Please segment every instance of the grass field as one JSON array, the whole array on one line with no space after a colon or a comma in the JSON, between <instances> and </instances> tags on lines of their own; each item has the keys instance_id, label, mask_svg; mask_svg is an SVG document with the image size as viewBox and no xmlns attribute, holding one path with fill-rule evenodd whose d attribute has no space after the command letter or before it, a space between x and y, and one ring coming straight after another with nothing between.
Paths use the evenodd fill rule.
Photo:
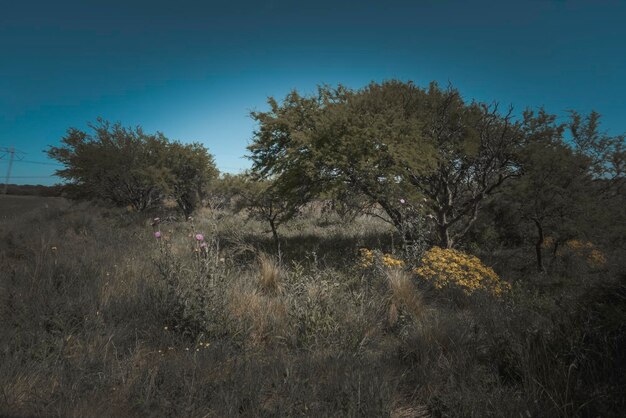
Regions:
<instances>
[{"instance_id":1,"label":"grass field","mask_svg":"<svg viewBox=\"0 0 626 418\"><path fill-rule=\"evenodd\" d=\"M36 209L47 209L65 207L69 204L67 201L61 198L47 197L6 195L0 195L0 220L5 220L14 219Z\"/></svg>"},{"instance_id":2,"label":"grass field","mask_svg":"<svg viewBox=\"0 0 626 418\"><path fill-rule=\"evenodd\" d=\"M31 211L38 209L51 209L67 207L68 203L65 199L58 197L19 196L11 195L0 195L0 220L9 220L18 218Z\"/></svg>"},{"instance_id":3,"label":"grass field","mask_svg":"<svg viewBox=\"0 0 626 418\"><path fill-rule=\"evenodd\" d=\"M607 253L603 268L590 268L574 258L562 261L561 270L550 276L540 276L525 267L532 258L532 249L522 248L480 255L511 288L501 296L479 291L469 294L453 287L439 289L413 272L419 261L403 255L398 238L387 224L367 216L348 221L333 213L309 214L295 219L282 230L281 252L277 252L265 225L224 209L201 209L192 220L169 219L167 213L137 214L56 199L1 197L0 208L0 416L61 416L65 417L152 416L226 417L230 416L553 417L580 416L620 416L625 409L624 388L626 298L623 263L618 253ZM159 225L149 225L154 215L163 219Z\"/></svg>"}]
</instances>

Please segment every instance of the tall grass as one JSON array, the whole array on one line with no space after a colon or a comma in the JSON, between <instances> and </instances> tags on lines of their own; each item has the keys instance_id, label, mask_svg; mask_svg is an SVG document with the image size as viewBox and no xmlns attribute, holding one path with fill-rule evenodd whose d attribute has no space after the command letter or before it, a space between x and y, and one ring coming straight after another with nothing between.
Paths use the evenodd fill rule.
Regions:
<instances>
[{"instance_id":1,"label":"tall grass","mask_svg":"<svg viewBox=\"0 0 626 418\"><path fill-rule=\"evenodd\" d=\"M384 224L363 216L349 223L325 215L323 222L313 216L294 221L282 234L281 255L273 253L273 244L263 225L217 208L203 209L191 221L162 218L157 239L147 217L92 206L67 204L61 207L38 209L0 224L0 416L302 416L619 416L623 410L626 297L623 271L613 267L601 273L517 279L507 297L497 299L485 294L462 295L432 288L402 266L365 271L358 267L359 248L366 247L392 253L398 240ZM521 277L518 271L499 271L501 277ZM194 237L198 232L204 234L204 245Z\"/></svg>"}]
</instances>

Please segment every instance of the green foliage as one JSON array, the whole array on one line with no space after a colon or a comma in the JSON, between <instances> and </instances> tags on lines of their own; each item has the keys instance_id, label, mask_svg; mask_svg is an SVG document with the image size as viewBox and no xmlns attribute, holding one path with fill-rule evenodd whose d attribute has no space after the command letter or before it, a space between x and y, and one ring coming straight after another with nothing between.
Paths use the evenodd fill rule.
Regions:
<instances>
[{"instance_id":1,"label":"green foliage","mask_svg":"<svg viewBox=\"0 0 626 418\"><path fill-rule=\"evenodd\" d=\"M278 227L282 224L295 216L307 199L293 193L291 189L287 191L282 191L274 181L266 180L255 180L248 177L244 181L241 191L242 203L250 216L269 223L273 238L278 246Z\"/></svg>"},{"instance_id":2,"label":"green foliage","mask_svg":"<svg viewBox=\"0 0 626 418\"><path fill-rule=\"evenodd\" d=\"M189 216L205 196L210 183L219 175L212 156L203 145L198 143L184 144L173 142L167 145L164 162L166 169L161 181L164 193L175 200L185 216Z\"/></svg>"},{"instance_id":3,"label":"green foliage","mask_svg":"<svg viewBox=\"0 0 626 418\"><path fill-rule=\"evenodd\" d=\"M68 181L67 188L77 197L106 200L121 206L130 206L138 212L157 205L164 197L172 197L187 216L197 204L208 181L218 174L212 157L201 144L192 144L186 145L170 141L161 132L151 135L144 133L140 126L134 129L122 127L119 123L113 125L99 118L96 124L89 124L94 134L89 134L74 128L69 129L67 134L62 140L62 147L49 147L48 155L63 164L65 168L57 171L57 175Z\"/></svg>"},{"instance_id":4,"label":"green foliage","mask_svg":"<svg viewBox=\"0 0 626 418\"><path fill-rule=\"evenodd\" d=\"M392 81L381 84L373 83L361 90L353 91L341 86L336 88L320 87L316 96L303 97L294 91L280 104L274 99L269 99L270 111L251 114L260 125L250 149L254 174L262 178L273 178L281 191L297 189L299 196L314 196L325 190L342 187L358 191L382 209L391 223L402 232L407 241L413 241L419 232L405 226L419 220L418 213L427 213L433 221L440 241L446 247L453 245L465 235L475 220L482 200L515 173L513 155L520 138L518 126L512 122L510 114L500 116L497 107L479 103L465 103L458 92L451 88L443 90L433 83L426 91L410 83ZM412 211L403 210L407 204L417 209Z\"/></svg>"},{"instance_id":5,"label":"green foliage","mask_svg":"<svg viewBox=\"0 0 626 418\"><path fill-rule=\"evenodd\" d=\"M541 109L537 112L525 111L522 127L526 141L519 153L519 161L522 175L507 187L502 195L492 204L498 207L500 222L506 217L503 229L511 232L517 228L524 241L531 240L534 245L537 270L542 271L546 269L543 252L548 248L553 254L553 261L559 247L569 240L576 238L586 238L595 241L606 241L607 233L620 224L619 219L623 219L622 210L618 209L623 198L619 191L624 181L623 171L619 162L623 153L620 136L613 138L599 133L598 115L594 112L585 119L574 112L570 121L566 123L557 122L557 117ZM552 240L550 246L545 245L547 236ZM571 139L566 136L568 130L572 133Z\"/></svg>"}]
</instances>

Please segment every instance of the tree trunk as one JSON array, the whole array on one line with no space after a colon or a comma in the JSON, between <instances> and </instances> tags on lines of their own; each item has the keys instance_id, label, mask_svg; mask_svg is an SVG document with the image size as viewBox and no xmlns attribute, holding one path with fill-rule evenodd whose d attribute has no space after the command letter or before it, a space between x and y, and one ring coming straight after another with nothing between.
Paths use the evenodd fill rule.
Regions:
<instances>
[{"instance_id":1,"label":"tree trunk","mask_svg":"<svg viewBox=\"0 0 626 418\"><path fill-rule=\"evenodd\" d=\"M437 214L437 230L439 237L440 244L442 248L452 248L453 243L450 236L449 231L450 226L447 220L446 214L444 210L439 210Z\"/></svg>"},{"instance_id":2,"label":"tree trunk","mask_svg":"<svg viewBox=\"0 0 626 418\"><path fill-rule=\"evenodd\" d=\"M543 229L541 224L538 219L533 219L534 222L537 228L537 240L535 244L536 259L537 265L537 272L543 273L546 271L543 262L542 251L542 247L544 240L544 234Z\"/></svg>"},{"instance_id":3,"label":"tree trunk","mask_svg":"<svg viewBox=\"0 0 626 418\"><path fill-rule=\"evenodd\" d=\"M267 220L269 221L273 238L275 243L277 247L278 250L280 247L279 237L277 232L277 228L275 224L275 221L276 220L272 219Z\"/></svg>"}]
</instances>

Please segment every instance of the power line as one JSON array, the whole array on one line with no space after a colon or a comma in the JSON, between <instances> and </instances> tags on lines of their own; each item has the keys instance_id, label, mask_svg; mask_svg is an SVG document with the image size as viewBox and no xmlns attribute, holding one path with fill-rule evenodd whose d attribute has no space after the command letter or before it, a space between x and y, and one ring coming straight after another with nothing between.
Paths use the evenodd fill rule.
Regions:
<instances>
[{"instance_id":1,"label":"power line","mask_svg":"<svg viewBox=\"0 0 626 418\"><path fill-rule=\"evenodd\" d=\"M34 178L40 179L56 177L54 175L50 175L48 176L11 176L11 178L16 179L36 179Z\"/></svg>"},{"instance_id":2,"label":"power line","mask_svg":"<svg viewBox=\"0 0 626 418\"><path fill-rule=\"evenodd\" d=\"M27 163L31 164L48 165L53 166L64 167L64 165L56 163L48 162L37 161L27 160L20 160L19 162Z\"/></svg>"},{"instance_id":3,"label":"power line","mask_svg":"<svg viewBox=\"0 0 626 418\"><path fill-rule=\"evenodd\" d=\"M0 145L0 150L2 149L6 149L13 148L16 153L24 154L28 154L27 152L23 151L11 146L4 146Z\"/></svg>"},{"instance_id":4,"label":"power line","mask_svg":"<svg viewBox=\"0 0 626 418\"><path fill-rule=\"evenodd\" d=\"M25 163L30 164L43 165L59 167L64 167L64 165L47 162L38 161L24 160L16 160L13 162L20 163ZM0 162L2 162L2 159L0 159Z\"/></svg>"},{"instance_id":5,"label":"power line","mask_svg":"<svg viewBox=\"0 0 626 418\"><path fill-rule=\"evenodd\" d=\"M14 147L0 147L0 160L8 156L9 160L9 163L5 180L4 189L4 193L6 196L8 189L8 185L10 180L13 163L17 157L18 161L23 159L23 153L19 151L16 151Z\"/></svg>"}]
</instances>

